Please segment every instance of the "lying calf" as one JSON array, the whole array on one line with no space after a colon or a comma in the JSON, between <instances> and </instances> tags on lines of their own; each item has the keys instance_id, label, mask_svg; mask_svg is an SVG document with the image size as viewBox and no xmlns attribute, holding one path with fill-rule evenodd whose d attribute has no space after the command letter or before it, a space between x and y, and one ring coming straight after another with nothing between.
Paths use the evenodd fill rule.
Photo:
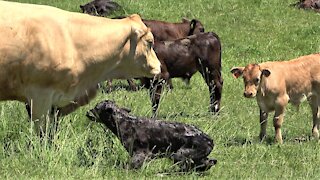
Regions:
<instances>
[{"instance_id":1,"label":"lying calf","mask_svg":"<svg viewBox=\"0 0 320 180\"><path fill-rule=\"evenodd\" d=\"M217 160L207 158L214 146L213 141L209 136L194 126L176 122L168 122L151 119L140 118L129 114L130 110L124 108L120 108L112 101L107 100L101 102L93 109L87 112L87 117L91 120L102 123L106 126L117 136L132 158L131 161L131 167L136 168L140 168L146 160L158 157L167 157L173 159L175 163L179 163L182 171L188 171L194 169L197 171L203 171L207 170L217 163Z\"/></svg>"}]
</instances>

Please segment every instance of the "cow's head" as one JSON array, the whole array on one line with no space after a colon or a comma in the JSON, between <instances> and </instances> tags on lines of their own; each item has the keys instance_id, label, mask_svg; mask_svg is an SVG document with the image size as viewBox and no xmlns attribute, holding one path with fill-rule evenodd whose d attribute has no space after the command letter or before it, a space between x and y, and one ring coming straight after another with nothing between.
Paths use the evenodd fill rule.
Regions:
<instances>
[{"instance_id":1,"label":"cow's head","mask_svg":"<svg viewBox=\"0 0 320 180\"><path fill-rule=\"evenodd\" d=\"M192 19L191 21L185 18L183 18L182 21L184 23L188 23L190 28L188 35L189 36L195 34L203 33L205 31L204 27L200 21L196 19Z\"/></svg>"},{"instance_id":2,"label":"cow's head","mask_svg":"<svg viewBox=\"0 0 320 180\"><path fill-rule=\"evenodd\" d=\"M252 98L256 96L257 94L257 92L261 82L261 78L264 76L267 77L272 73L267 69L261 69L261 67L257 64L250 64L245 67L235 67L231 69L231 72L235 78L237 78L241 76L243 76L244 83L245 85L244 96L248 98Z\"/></svg>"},{"instance_id":3,"label":"cow's head","mask_svg":"<svg viewBox=\"0 0 320 180\"><path fill-rule=\"evenodd\" d=\"M128 57L126 62L123 68L133 77L153 77L161 72L160 65L161 65L153 49L154 39L153 35L150 30L142 21L139 15L132 15L124 19L130 20L131 26L131 33L130 42L127 47L128 53Z\"/></svg>"},{"instance_id":4,"label":"cow's head","mask_svg":"<svg viewBox=\"0 0 320 180\"><path fill-rule=\"evenodd\" d=\"M107 126L110 130L116 134L117 130L117 123L119 123L118 120L121 120L123 115L128 115L128 113L132 110L125 108L120 108L116 105L114 101L106 100L99 103L92 109L87 112L86 116L92 121L98 122L103 124Z\"/></svg>"}]
</instances>

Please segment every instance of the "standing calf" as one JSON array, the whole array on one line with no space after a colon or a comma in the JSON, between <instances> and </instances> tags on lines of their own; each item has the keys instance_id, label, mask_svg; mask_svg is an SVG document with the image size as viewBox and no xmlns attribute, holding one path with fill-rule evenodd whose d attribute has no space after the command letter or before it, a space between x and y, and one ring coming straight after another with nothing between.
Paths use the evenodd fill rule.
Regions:
<instances>
[{"instance_id":1,"label":"standing calf","mask_svg":"<svg viewBox=\"0 0 320 180\"><path fill-rule=\"evenodd\" d=\"M313 54L311 55L303 56L293 60L289 61L267 62L259 64L250 64L245 67L237 67L230 69L236 79L237 78L242 75L244 80L245 87L244 94L245 98L251 98L256 97L260 110L260 127L261 125L260 137L261 141L266 136L266 132L268 113L272 111L275 111L273 123L275 130L275 140L280 143L282 143L281 127L283 122L285 109L286 106L289 102L298 106L306 96L312 109L313 119L313 125L312 132L314 137L319 138L319 133L320 103L320 54Z\"/></svg>"},{"instance_id":2,"label":"standing calf","mask_svg":"<svg viewBox=\"0 0 320 180\"><path fill-rule=\"evenodd\" d=\"M176 122L168 122L159 120L140 118L129 114L130 110L124 108L120 108L112 101L107 100L99 103L94 108L87 112L87 117L91 120L102 123L114 133L119 139L132 158L131 159L131 167L136 168L140 168L145 160L158 157L167 157L173 159L175 163L179 163L182 171L188 171L194 169L197 171L203 171L207 170L217 163L217 160L208 158L208 157L214 146L213 141L209 136L194 126Z\"/></svg>"},{"instance_id":3,"label":"standing calf","mask_svg":"<svg viewBox=\"0 0 320 180\"><path fill-rule=\"evenodd\" d=\"M154 49L161 64L161 70L160 79L167 81L171 78L179 77L186 78L191 78L193 74L199 71L207 84L209 88L210 98L210 110L217 113L220 109L220 104L222 91L223 81L221 74L221 44L218 35L212 32L207 32L193 35L188 37L172 41L155 41ZM158 81L154 81L153 84L147 84L147 86L154 86L150 93L154 114L157 111L160 99L163 84ZM150 82L150 79L144 77L144 82Z\"/></svg>"}]
</instances>

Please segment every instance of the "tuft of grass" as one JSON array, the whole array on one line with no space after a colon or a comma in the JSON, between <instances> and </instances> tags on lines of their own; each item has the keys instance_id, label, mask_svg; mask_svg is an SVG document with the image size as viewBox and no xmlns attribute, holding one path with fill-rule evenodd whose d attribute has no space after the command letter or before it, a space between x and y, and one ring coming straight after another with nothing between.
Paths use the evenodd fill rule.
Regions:
<instances>
[{"instance_id":1,"label":"tuft of grass","mask_svg":"<svg viewBox=\"0 0 320 180\"><path fill-rule=\"evenodd\" d=\"M163 93L159 113L160 118L169 121L177 121L196 125L211 136L214 140L215 147L210 156L218 159L218 164L207 172L201 175L194 172L188 174L170 173L175 167L169 160L159 159L146 163L141 170L130 170L125 166L129 156L116 137L99 124L87 120L85 116L86 111L102 100L107 99L115 100L119 105L131 108L133 115L151 117L151 105L148 91L144 89L134 92L125 90L126 81L114 81L115 90L108 94L100 93L90 104L79 109L71 114L60 119L58 135L54 140L54 146L44 146L33 132L25 110L23 104L16 102L0 102L0 179L134 179L149 178L156 179L164 178L187 179L199 178L204 179L319 179L320 175L318 166L320 158L320 147L318 141L310 138L312 124L310 108L307 103L302 103L298 111L294 106L288 106L283 127L284 145L278 145L273 143L274 132L270 113L268 135L265 141L259 142L258 138L259 128L259 111L255 100L250 100L243 98L243 84L241 80L233 79L229 71L233 66L242 66L252 62L259 62L291 59L302 55L320 52L319 20L319 14L312 11L299 10L289 6L297 0L284 1L272 0L187 0L183 1L161 0L117 0L123 9L113 15L125 15L136 13L147 19L156 19L174 22L181 21L181 17L197 18L204 24L206 31L215 31L222 40L222 62L224 83L221 113L217 116L209 113L209 93L204 81L199 73L194 76L189 87L184 84L180 79L173 79L174 89ZM84 0L19 0L19 2L50 5L71 11L80 12L79 5L88 2Z\"/></svg>"}]
</instances>

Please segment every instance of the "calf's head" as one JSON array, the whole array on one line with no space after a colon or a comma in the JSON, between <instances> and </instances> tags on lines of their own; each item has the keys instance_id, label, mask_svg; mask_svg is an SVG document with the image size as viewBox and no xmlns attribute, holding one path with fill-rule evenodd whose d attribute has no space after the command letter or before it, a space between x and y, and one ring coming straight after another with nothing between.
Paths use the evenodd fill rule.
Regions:
<instances>
[{"instance_id":1,"label":"calf's head","mask_svg":"<svg viewBox=\"0 0 320 180\"><path fill-rule=\"evenodd\" d=\"M267 69L263 69L257 64L250 64L245 67L235 67L231 69L231 72L235 78L237 78L241 76L243 76L244 83L245 85L244 96L247 98L252 98L256 96L261 83L261 78L263 78L263 76L267 77L272 73Z\"/></svg>"},{"instance_id":2,"label":"calf's head","mask_svg":"<svg viewBox=\"0 0 320 180\"><path fill-rule=\"evenodd\" d=\"M120 108L116 105L114 101L106 100L99 103L92 109L88 111L86 115L90 120L102 123L108 127L112 132L117 132L117 126L118 120L120 120L122 116L127 114L132 110L125 108Z\"/></svg>"}]
</instances>

